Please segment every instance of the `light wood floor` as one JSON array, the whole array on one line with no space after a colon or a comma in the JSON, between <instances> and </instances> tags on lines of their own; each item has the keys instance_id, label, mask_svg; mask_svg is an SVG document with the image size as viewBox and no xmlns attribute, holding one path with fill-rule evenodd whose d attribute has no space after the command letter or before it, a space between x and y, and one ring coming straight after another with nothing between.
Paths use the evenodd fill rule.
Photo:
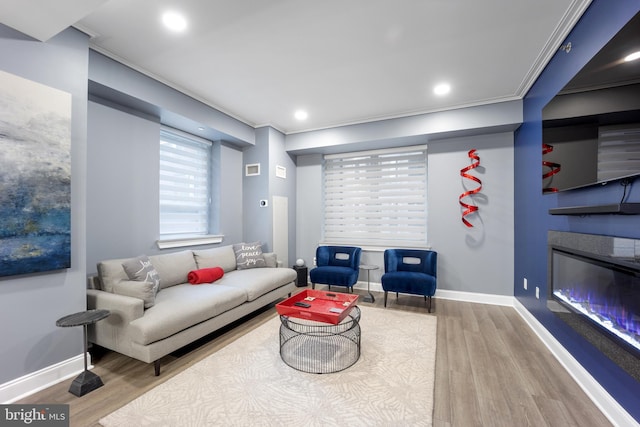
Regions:
<instances>
[{"instance_id":1,"label":"light wood floor","mask_svg":"<svg viewBox=\"0 0 640 427\"><path fill-rule=\"evenodd\" d=\"M434 427L512 426L595 426L602 427L611 425L608 421L524 322L513 308L434 299L433 315L438 316L438 325L434 417ZM94 372L102 378L104 386L80 398L68 393L70 379L15 403L64 403L70 405L71 426L98 426L99 419L223 347L276 315L274 307L269 307L234 327L225 329L208 340L186 350L178 357L171 355L162 359L162 371L159 377L154 376L152 364L146 364L113 352L105 352L94 359ZM401 295L398 301L390 293L387 310L423 311L426 306L422 297ZM382 294L375 293L377 302L359 304L383 307Z\"/></svg>"}]
</instances>

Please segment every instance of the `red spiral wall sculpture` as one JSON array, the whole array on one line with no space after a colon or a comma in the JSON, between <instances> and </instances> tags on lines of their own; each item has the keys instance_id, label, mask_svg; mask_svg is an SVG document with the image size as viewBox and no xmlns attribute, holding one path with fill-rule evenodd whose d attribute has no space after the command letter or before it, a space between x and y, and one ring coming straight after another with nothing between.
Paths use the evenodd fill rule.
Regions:
<instances>
[{"instance_id":1,"label":"red spiral wall sculpture","mask_svg":"<svg viewBox=\"0 0 640 427\"><path fill-rule=\"evenodd\" d=\"M464 217L479 210L478 206L466 203L462 201L463 198L471 196L480 192L482 188L482 183L480 179L468 173L471 169L477 168L480 164L480 157L476 153L476 149L473 149L468 152L468 156L472 161L471 165L461 169L460 174L462 177L480 184L477 188L463 192L459 197L459 204L465 209L462 213L462 221L467 227L472 228L474 226Z\"/></svg>"},{"instance_id":2,"label":"red spiral wall sculpture","mask_svg":"<svg viewBox=\"0 0 640 427\"><path fill-rule=\"evenodd\" d=\"M543 167L549 167L551 169L542 175L543 180L551 177L559 173L561 169L561 164L553 162L542 160ZM554 147L548 144L544 143L542 145L542 154L543 156L553 151ZM543 193L558 192L558 188L549 186L543 188Z\"/></svg>"}]
</instances>

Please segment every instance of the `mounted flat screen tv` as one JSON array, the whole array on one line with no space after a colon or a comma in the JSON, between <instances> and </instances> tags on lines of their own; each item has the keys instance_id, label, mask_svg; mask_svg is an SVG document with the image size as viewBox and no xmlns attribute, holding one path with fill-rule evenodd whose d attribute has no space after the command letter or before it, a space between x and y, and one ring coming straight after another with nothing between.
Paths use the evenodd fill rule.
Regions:
<instances>
[{"instance_id":1,"label":"mounted flat screen tv","mask_svg":"<svg viewBox=\"0 0 640 427\"><path fill-rule=\"evenodd\" d=\"M626 56L640 51L640 13L634 17L609 41L543 109L543 158L542 170L543 194L551 193L626 179L630 180L640 176L640 60L625 60Z\"/></svg>"}]
</instances>

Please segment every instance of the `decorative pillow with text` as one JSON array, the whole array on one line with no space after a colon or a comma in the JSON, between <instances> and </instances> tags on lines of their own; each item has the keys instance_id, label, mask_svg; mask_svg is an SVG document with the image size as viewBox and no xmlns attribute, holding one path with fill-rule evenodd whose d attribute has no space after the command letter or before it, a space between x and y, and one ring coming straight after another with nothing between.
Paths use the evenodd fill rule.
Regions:
<instances>
[{"instance_id":1,"label":"decorative pillow with text","mask_svg":"<svg viewBox=\"0 0 640 427\"><path fill-rule=\"evenodd\" d=\"M125 271L130 280L148 282L153 284L154 296L159 291L160 279L158 273L147 256L144 255L127 261L122 264Z\"/></svg>"},{"instance_id":2,"label":"decorative pillow with text","mask_svg":"<svg viewBox=\"0 0 640 427\"><path fill-rule=\"evenodd\" d=\"M238 270L263 267L266 267L266 262L263 255L261 242L233 244L233 248L236 256L236 267Z\"/></svg>"}]
</instances>

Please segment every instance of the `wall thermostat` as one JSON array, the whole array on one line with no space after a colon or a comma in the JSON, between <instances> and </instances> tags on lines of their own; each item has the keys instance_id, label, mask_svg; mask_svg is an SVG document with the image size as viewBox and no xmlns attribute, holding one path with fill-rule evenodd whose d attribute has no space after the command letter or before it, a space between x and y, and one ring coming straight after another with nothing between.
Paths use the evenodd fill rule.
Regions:
<instances>
[{"instance_id":1,"label":"wall thermostat","mask_svg":"<svg viewBox=\"0 0 640 427\"><path fill-rule=\"evenodd\" d=\"M268 205L268 201L263 199L259 201L259 206L262 207L267 207Z\"/></svg>"}]
</instances>

